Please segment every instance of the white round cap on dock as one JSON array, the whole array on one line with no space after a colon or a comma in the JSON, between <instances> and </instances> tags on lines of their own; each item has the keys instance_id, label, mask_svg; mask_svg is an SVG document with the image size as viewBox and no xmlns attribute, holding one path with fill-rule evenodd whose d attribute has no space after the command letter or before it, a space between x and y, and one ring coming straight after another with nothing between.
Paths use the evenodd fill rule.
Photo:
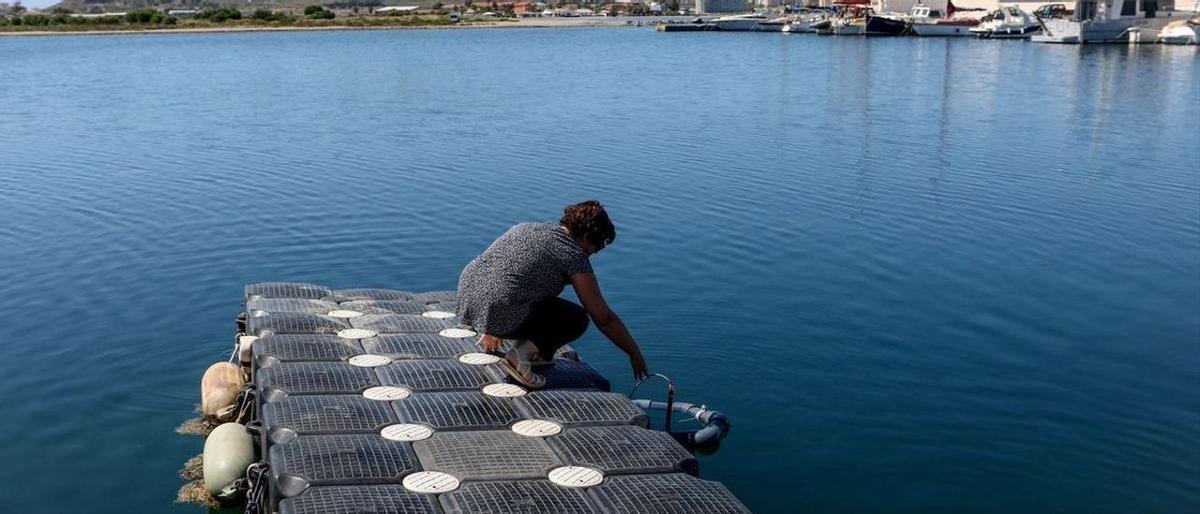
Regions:
<instances>
[{"instance_id":1,"label":"white round cap on dock","mask_svg":"<svg viewBox=\"0 0 1200 514\"><path fill-rule=\"evenodd\" d=\"M422 312L422 316L435 319L446 319L451 318L456 316L456 314L451 312L436 310Z\"/></svg>"},{"instance_id":2,"label":"white round cap on dock","mask_svg":"<svg viewBox=\"0 0 1200 514\"><path fill-rule=\"evenodd\" d=\"M342 338L349 339L363 339L376 337L377 333L371 330L365 329L349 328L351 329L344 329L338 332L337 335Z\"/></svg>"},{"instance_id":3,"label":"white round cap on dock","mask_svg":"<svg viewBox=\"0 0 1200 514\"><path fill-rule=\"evenodd\" d=\"M352 356L349 360L349 364L360 367L376 367L392 363L392 358L382 355L368 354Z\"/></svg>"},{"instance_id":4,"label":"white round cap on dock","mask_svg":"<svg viewBox=\"0 0 1200 514\"><path fill-rule=\"evenodd\" d=\"M463 338L476 336L478 334L471 330L459 328L448 328L440 331L439 335L450 338Z\"/></svg>"},{"instance_id":5,"label":"white round cap on dock","mask_svg":"<svg viewBox=\"0 0 1200 514\"><path fill-rule=\"evenodd\" d=\"M402 484L409 491L428 494L433 493L443 493L453 491L459 487L459 480L451 475L445 473L434 471L421 471L409 475L404 478Z\"/></svg>"},{"instance_id":6,"label":"white round cap on dock","mask_svg":"<svg viewBox=\"0 0 1200 514\"><path fill-rule=\"evenodd\" d=\"M545 437L555 435L561 432L562 426L552 421L544 420L524 420L516 423L512 426L512 431L520 435L530 437Z\"/></svg>"},{"instance_id":7,"label":"white round cap on dock","mask_svg":"<svg viewBox=\"0 0 1200 514\"><path fill-rule=\"evenodd\" d=\"M423 440L432 436L433 432L431 428L422 425L412 424L397 424L384 427L379 433L383 438L394 441L409 442Z\"/></svg>"},{"instance_id":8,"label":"white round cap on dock","mask_svg":"<svg viewBox=\"0 0 1200 514\"><path fill-rule=\"evenodd\" d=\"M328 313L329 316L337 318L347 319L359 317L364 315L364 313L358 311L350 310L333 310Z\"/></svg>"},{"instance_id":9,"label":"white round cap on dock","mask_svg":"<svg viewBox=\"0 0 1200 514\"><path fill-rule=\"evenodd\" d=\"M602 472L598 470L590 468L578 466L564 466L553 469L549 472L548 477L550 481L558 485L566 487L590 487L599 485L603 482L604 476Z\"/></svg>"},{"instance_id":10,"label":"white round cap on dock","mask_svg":"<svg viewBox=\"0 0 1200 514\"><path fill-rule=\"evenodd\" d=\"M482 392L487 395L495 397L508 398L522 396L526 394L526 390L523 388L514 384L502 383L496 383L494 384L489 384L483 387Z\"/></svg>"},{"instance_id":11,"label":"white round cap on dock","mask_svg":"<svg viewBox=\"0 0 1200 514\"><path fill-rule=\"evenodd\" d=\"M474 352L475 353L466 353L458 358L459 362L467 364L480 366L492 364L500 361L500 357L491 354Z\"/></svg>"},{"instance_id":12,"label":"white round cap on dock","mask_svg":"<svg viewBox=\"0 0 1200 514\"><path fill-rule=\"evenodd\" d=\"M362 394L365 398L373 400L382 401L402 400L407 398L411 395L411 391L407 388L394 386L376 386L364 390Z\"/></svg>"}]
</instances>

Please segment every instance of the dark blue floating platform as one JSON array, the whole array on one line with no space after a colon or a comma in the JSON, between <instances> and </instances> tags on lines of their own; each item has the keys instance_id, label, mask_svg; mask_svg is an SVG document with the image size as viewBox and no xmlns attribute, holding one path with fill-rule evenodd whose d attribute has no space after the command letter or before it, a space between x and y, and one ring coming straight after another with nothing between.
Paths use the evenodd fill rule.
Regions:
<instances>
[{"instance_id":1,"label":"dark blue floating platform","mask_svg":"<svg viewBox=\"0 0 1200 514\"><path fill-rule=\"evenodd\" d=\"M461 329L454 315L453 291L421 292L374 288L340 289L305 283L263 283L247 286L243 329L246 336L256 336L249 359L257 400L252 424L261 427L260 456L269 464L268 507L279 514L353 513L634 513L744 513L750 511L720 483L699 479L698 461L667 433L648 430L648 415L623 396L609 391L609 381L567 349L559 352L552 366L538 369L549 379L544 391L527 391L510 381L489 356L480 354L474 333Z\"/></svg>"}]
</instances>

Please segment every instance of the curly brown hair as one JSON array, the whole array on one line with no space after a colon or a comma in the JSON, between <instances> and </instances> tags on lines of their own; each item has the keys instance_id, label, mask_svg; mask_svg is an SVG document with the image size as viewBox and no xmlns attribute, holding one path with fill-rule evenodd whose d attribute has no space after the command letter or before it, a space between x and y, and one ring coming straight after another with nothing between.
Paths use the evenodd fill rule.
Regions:
<instances>
[{"instance_id":1,"label":"curly brown hair","mask_svg":"<svg viewBox=\"0 0 1200 514\"><path fill-rule=\"evenodd\" d=\"M615 228L603 206L597 200L589 200L575 204L566 206L560 222L575 238L584 240L600 248L604 248L615 240L616 235Z\"/></svg>"}]
</instances>

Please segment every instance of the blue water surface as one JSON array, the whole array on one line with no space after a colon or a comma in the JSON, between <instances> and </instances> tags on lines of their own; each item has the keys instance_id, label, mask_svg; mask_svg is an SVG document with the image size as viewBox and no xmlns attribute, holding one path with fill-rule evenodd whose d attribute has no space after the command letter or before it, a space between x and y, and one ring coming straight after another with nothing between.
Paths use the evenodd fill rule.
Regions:
<instances>
[{"instance_id":1,"label":"blue water surface","mask_svg":"<svg viewBox=\"0 0 1200 514\"><path fill-rule=\"evenodd\" d=\"M833 38L806 36L547 29L21 38L0 40L0 361L0 496L9 512L199 512L202 507L173 504L183 461L201 451L202 439L174 434L176 425L194 415L200 375L229 349L244 283L279 279L422 290L454 288L460 268L513 222L556 219L565 203L595 197L606 203L619 229L615 244L592 259L608 297L644 348L651 368L675 377L681 398L727 411L736 427L718 454L701 458L703 477L721 481L757 512L1012 513L1179 513L1200 511L1200 61L1194 48L1147 46L1072 47L1001 41ZM576 347L623 391L632 385L627 360L592 329Z\"/></svg>"}]
</instances>

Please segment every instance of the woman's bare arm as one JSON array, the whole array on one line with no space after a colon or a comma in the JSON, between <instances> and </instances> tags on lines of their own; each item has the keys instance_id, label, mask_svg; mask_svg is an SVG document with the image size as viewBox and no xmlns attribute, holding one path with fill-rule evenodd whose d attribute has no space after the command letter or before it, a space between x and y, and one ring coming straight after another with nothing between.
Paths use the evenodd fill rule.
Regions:
<instances>
[{"instance_id":1,"label":"woman's bare arm","mask_svg":"<svg viewBox=\"0 0 1200 514\"><path fill-rule=\"evenodd\" d=\"M617 314L610 309L601 292L598 282L594 273L582 273L571 276L571 281L577 296L591 319L605 336L629 356L635 379L645 378L649 373L639 347Z\"/></svg>"}]
</instances>

